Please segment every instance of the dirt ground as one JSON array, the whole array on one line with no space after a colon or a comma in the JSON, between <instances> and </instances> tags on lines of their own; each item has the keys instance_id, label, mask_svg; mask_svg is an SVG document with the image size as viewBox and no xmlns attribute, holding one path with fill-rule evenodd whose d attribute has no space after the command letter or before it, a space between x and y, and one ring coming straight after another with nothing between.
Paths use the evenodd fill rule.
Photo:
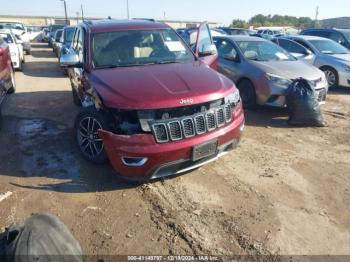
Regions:
<instances>
[{"instance_id":1,"label":"dirt ground","mask_svg":"<svg viewBox=\"0 0 350 262\"><path fill-rule=\"evenodd\" d=\"M144 255L165 254L221 254L228 255L247 254L318 255L327 254L350 255L350 89L340 88L330 92L327 103L322 109L329 127L323 128L291 128L286 124L287 114L285 110L264 108L254 112L246 112L247 125L240 147L220 160L182 176L142 185L130 185L118 179L109 165L97 166L89 163L82 159L74 142L73 127L74 118L79 109L73 105L69 80L59 70L57 59L46 45L34 43L32 55L27 57L23 72L16 72L17 92L7 98L3 107L4 121L0 136L0 193L13 192L10 196L0 202L0 228L4 228L13 222L27 217L36 212L49 212L59 216L79 241L85 254L140 254Z\"/></svg>"}]
</instances>

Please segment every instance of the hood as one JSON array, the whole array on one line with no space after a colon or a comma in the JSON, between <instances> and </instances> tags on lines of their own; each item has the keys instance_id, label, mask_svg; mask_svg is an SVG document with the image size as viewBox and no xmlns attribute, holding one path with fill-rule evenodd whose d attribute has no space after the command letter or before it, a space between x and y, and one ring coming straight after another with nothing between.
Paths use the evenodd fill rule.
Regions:
<instances>
[{"instance_id":1,"label":"hood","mask_svg":"<svg viewBox=\"0 0 350 262\"><path fill-rule=\"evenodd\" d=\"M192 104L198 104L222 98L234 91L234 84L227 78L213 70L205 64L200 62L195 62L191 63L186 63L154 65L93 70L89 77L90 82L101 97L105 105L110 108L129 109L158 109L184 106L184 100Z\"/></svg>"},{"instance_id":2,"label":"hood","mask_svg":"<svg viewBox=\"0 0 350 262\"><path fill-rule=\"evenodd\" d=\"M251 61L263 71L267 73L273 74L288 79L294 79L302 77L303 78L312 81L322 77L322 71L321 71L312 65L306 63L302 61L267 61L269 62Z\"/></svg>"}]
</instances>

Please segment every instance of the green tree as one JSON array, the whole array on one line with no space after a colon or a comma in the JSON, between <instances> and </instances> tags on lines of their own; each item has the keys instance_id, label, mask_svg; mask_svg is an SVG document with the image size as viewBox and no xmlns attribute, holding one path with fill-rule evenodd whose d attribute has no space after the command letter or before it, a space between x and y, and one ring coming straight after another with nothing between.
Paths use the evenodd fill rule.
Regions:
<instances>
[{"instance_id":1,"label":"green tree","mask_svg":"<svg viewBox=\"0 0 350 262\"><path fill-rule=\"evenodd\" d=\"M232 22L230 27L235 28L249 28L249 24L245 21L240 19L234 19Z\"/></svg>"}]
</instances>

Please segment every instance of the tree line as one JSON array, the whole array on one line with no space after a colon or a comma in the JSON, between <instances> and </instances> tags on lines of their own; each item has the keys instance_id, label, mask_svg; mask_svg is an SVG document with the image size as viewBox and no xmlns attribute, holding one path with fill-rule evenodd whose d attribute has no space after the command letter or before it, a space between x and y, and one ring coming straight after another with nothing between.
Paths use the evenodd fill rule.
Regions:
<instances>
[{"instance_id":1,"label":"tree line","mask_svg":"<svg viewBox=\"0 0 350 262\"><path fill-rule=\"evenodd\" d=\"M315 27L316 25L315 20L314 20L309 17L296 17L292 16L270 15L264 16L266 15L259 14L254 16L248 21L243 20L239 19L234 19L232 22L231 27L245 28L249 28L251 26L255 27L268 26L290 26L302 29L305 28Z\"/></svg>"}]
</instances>

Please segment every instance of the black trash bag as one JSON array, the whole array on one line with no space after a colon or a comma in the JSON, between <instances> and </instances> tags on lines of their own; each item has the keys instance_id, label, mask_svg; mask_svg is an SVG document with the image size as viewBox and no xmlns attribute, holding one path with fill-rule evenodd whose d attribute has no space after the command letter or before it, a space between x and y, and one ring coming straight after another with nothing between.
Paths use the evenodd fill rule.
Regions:
<instances>
[{"instance_id":1,"label":"black trash bag","mask_svg":"<svg viewBox=\"0 0 350 262\"><path fill-rule=\"evenodd\" d=\"M47 262L83 262L82 250L79 244L67 228L57 217L50 214L36 214L22 222L11 225L0 239L0 257L1 261L12 262Z\"/></svg>"},{"instance_id":2,"label":"black trash bag","mask_svg":"<svg viewBox=\"0 0 350 262\"><path fill-rule=\"evenodd\" d=\"M293 81L287 90L286 101L289 113L288 125L299 126L326 127L326 125L321 112L319 103L318 98L314 89L307 80L301 78Z\"/></svg>"}]
</instances>

